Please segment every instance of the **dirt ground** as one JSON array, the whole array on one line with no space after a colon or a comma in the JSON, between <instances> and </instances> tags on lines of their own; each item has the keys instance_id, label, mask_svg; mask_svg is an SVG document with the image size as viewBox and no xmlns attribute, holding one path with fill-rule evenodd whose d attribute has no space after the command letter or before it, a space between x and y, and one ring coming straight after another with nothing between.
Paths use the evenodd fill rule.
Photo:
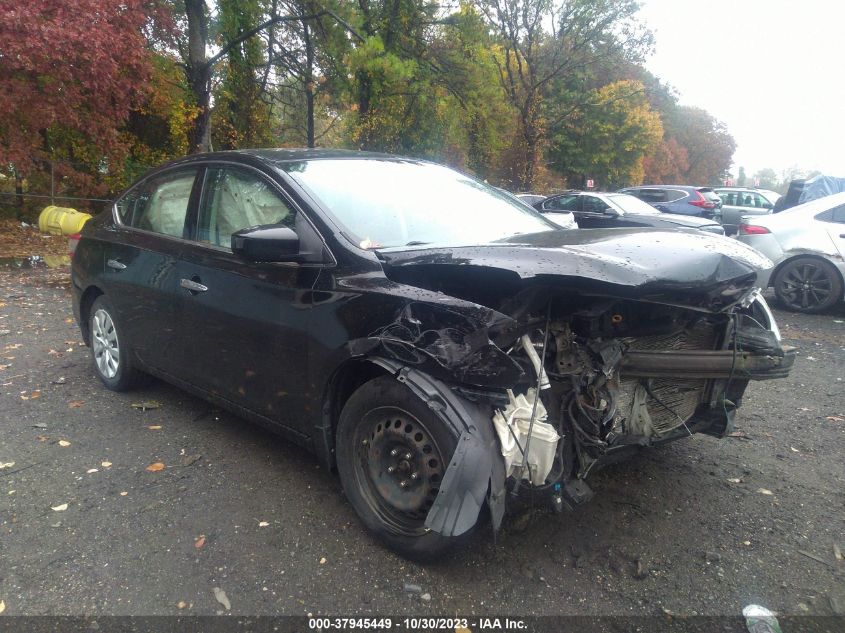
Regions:
<instances>
[{"instance_id":1,"label":"dirt ground","mask_svg":"<svg viewBox=\"0 0 845 633\"><path fill-rule=\"evenodd\" d=\"M591 479L596 498L576 511L556 516L538 512L510 519L494 543L491 532L483 530L470 548L447 561L427 566L410 563L386 551L363 532L334 475L319 467L313 457L267 432L159 381L137 393L115 394L97 381L72 317L66 269L0 271L0 598L7 614L350 614L687 615L736 615L753 602L787 615L845 613L845 564L834 552L845 549L845 400L845 308L818 317L777 312L786 342L802 348L790 379L752 384L737 419L741 434L722 441L698 435L603 470ZM132 405L154 400L161 406L146 410ZM224 591L230 610L218 599Z\"/></svg>"}]
</instances>

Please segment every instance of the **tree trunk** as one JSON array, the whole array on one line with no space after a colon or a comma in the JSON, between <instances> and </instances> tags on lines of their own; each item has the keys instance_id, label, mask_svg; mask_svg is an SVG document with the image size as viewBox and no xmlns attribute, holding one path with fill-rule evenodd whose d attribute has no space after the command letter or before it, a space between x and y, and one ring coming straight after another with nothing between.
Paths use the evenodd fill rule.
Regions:
<instances>
[{"instance_id":1,"label":"tree trunk","mask_svg":"<svg viewBox=\"0 0 845 633\"><path fill-rule=\"evenodd\" d=\"M208 35L205 0L185 0L185 4L188 29L188 57L185 70L187 82L194 98L198 111L189 134L189 153L199 153L211 151L210 129L211 85L211 71L206 54Z\"/></svg>"},{"instance_id":2,"label":"tree trunk","mask_svg":"<svg viewBox=\"0 0 845 633\"><path fill-rule=\"evenodd\" d=\"M315 56L314 45L311 38L310 28L307 22L303 19L302 24L306 58L305 69L304 84L306 104L306 140L308 148L315 148L314 99L314 70Z\"/></svg>"},{"instance_id":3,"label":"tree trunk","mask_svg":"<svg viewBox=\"0 0 845 633\"><path fill-rule=\"evenodd\" d=\"M15 175L16 213L17 219L23 221L24 219L24 202L23 179L17 170L15 170L14 175Z\"/></svg>"}]
</instances>

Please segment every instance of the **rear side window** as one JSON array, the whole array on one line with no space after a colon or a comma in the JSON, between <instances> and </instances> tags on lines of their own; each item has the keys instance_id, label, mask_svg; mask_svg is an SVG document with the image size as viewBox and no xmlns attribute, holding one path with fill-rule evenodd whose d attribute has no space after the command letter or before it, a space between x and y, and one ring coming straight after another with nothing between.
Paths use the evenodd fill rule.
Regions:
<instances>
[{"instance_id":1,"label":"rear side window","mask_svg":"<svg viewBox=\"0 0 845 633\"><path fill-rule=\"evenodd\" d=\"M662 202L668 201L666 191L661 189L641 189L639 190L635 190L631 192L641 199L649 203Z\"/></svg>"},{"instance_id":2,"label":"rear side window","mask_svg":"<svg viewBox=\"0 0 845 633\"><path fill-rule=\"evenodd\" d=\"M665 200L668 202L674 202L685 198L688 194L684 191L673 189L669 190L664 190Z\"/></svg>"},{"instance_id":3,"label":"rear side window","mask_svg":"<svg viewBox=\"0 0 845 633\"><path fill-rule=\"evenodd\" d=\"M816 216L817 220L836 223L845 224L845 204L843 204L828 210Z\"/></svg>"},{"instance_id":4,"label":"rear side window","mask_svg":"<svg viewBox=\"0 0 845 633\"><path fill-rule=\"evenodd\" d=\"M243 229L261 225L279 225L295 229L296 211L279 194L276 190L257 173L229 167L207 169L198 224L198 241L216 246L230 248L232 234Z\"/></svg>"},{"instance_id":5,"label":"rear side window","mask_svg":"<svg viewBox=\"0 0 845 633\"><path fill-rule=\"evenodd\" d=\"M193 168L165 174L149 179L133 189L117 202L116 206L119 219L125 225L140 229L165 235L182 238L184 233L186 216L197 171Z\"/></svg>"}]
</instances>

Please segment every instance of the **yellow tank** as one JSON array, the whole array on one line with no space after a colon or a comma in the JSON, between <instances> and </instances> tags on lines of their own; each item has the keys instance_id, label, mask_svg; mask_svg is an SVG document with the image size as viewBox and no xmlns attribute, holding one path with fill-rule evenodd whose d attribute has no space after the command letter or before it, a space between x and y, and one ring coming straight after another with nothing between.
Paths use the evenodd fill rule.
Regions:
<instances>
[{"instance_id":1,"label":"yellow tank","mask_svg":"<svg viewBox=\"0 0 845 633\"><path fill-rule=\"evenodd\" d=\"M45 208L39 216L38 225L40 231L54 235L72 235L80 232L83 226L92 216L86 213L80 212L72 208L59 207L54 205L50 205Z\"/></svg>"}]
</instances>

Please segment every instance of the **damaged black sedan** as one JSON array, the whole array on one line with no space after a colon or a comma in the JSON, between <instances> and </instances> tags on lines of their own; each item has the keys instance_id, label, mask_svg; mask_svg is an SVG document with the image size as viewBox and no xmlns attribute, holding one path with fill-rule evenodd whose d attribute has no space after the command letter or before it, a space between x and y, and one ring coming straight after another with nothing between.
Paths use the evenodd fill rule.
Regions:
<instances>
[{"instance_id":1,"label":"damaged black sedan","mask_svg":"<svg viewBox=\"0 0 845 633\"><path fill-rule=\"evenodd\" d=\"M526 492L545 497L553 508L573 507L589 498L588 476L602 465L648 447L701 432L721 438L730 432L748 382L787 376L795 351L781 345L776 323L757 289L757 275L771 262L741 243L698 231L635 229L561 230L508 195L453 170L423 161L356 152L268 150L204 154L173 162L144 176L117 200L112 210L87 223L72 263L74 311L101 381L112 390L128 389L150 373L279 432L316 453L322 462L338 471L345 492L367 529L406 557L438 556L470 536L480 517L489 515L497 530L509 502Z\"/></svg>"}]
</instances>

